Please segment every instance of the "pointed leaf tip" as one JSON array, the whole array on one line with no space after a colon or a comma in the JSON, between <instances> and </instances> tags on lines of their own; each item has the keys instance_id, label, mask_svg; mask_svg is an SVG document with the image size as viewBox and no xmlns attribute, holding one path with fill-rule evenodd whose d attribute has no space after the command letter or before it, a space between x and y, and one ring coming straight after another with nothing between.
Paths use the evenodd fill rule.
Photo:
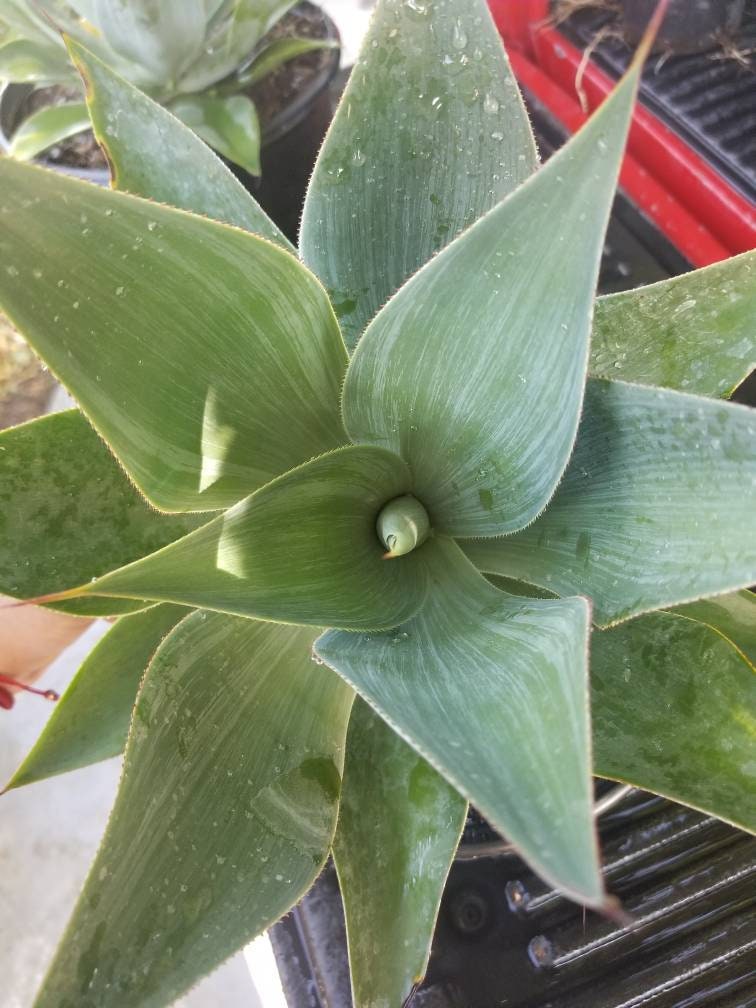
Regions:
<instances>
[{"instance_id":1,"label":"pointed leaf tip","mask_svg":"<svg viewBox=\"0 0 756 1008\"><path fill-rule=\"evenodd\" d=\"M542 877L587 905L600 907L604 900L592 806L587 673L588 605L580 598L548 600L516 598L496 589L476 573L452 540L440 537L426 544L420 554L428 566L432 590L416 618L386 633L359 635L329 631L317 640L316 653L344 677L398 733L504 834Z\"/></svg>"},{"instance_id":2,"label":"pointed leaf tip","mask_svg":"<svg viewBox=\"0 0 756 1008\"><path fill-rule=\"evenodd\" d=\"M547 504L570 457L581 411L596 283L608 220L632 113L637 72L625 77L587 123L537 173L453 241L400 288L369 324L351 359L342 393L344 422L353 441L379 444L398 452L413 468L415 494L429 510L437 531L452 536L497 536L526 527Z\"/></svg>"}]
</instances>

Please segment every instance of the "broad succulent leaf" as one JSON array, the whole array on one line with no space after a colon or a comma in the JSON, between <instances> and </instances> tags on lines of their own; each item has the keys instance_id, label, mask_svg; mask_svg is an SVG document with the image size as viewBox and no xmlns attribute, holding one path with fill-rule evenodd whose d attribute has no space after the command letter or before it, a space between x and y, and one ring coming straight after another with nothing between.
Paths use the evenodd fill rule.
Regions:
<instances>
[{"instance_id":1,"label":"broad succulent leaf","mask_svg":"<svg viewBox=\"0 0 756 1008\"><path fill-rule=\"evenodd\" d=\"M358 1008L378 1008L403 1005L425 972L442 890L464 825L467 802L412 748L358 697L355 701L350 718L338 825L334 841L334 855L345 912L354 1005Z\"/></svg>"},{"instance_id":2,"label":"broad succulent leaf","mask_svg":"<svg viewBox=\"0 0 756 1008\"><path fill-rule=\"evenodd\" d=\"M8 152L9 156L21 161L31 160L48 148L90 127L90 121L86 105L82 102L71 102L54 106L43 107L28 117L14 133Z\"/></svg>"},{"instance_id":3,"label":"broad succulent leaf","mask_svg":"<svg viewBox=\"0 0 756 1008\"><path fill-rule=\"evenodd\" d=\"M205 42L206 16L203 0L184 0L179 4L157 0L96 0L94 7L94 23L111 49L120 56L147 73L146 82L170 90L176 87L183 74L199 55Z\"/></svg>"},{"instance_id":4,"label":"broad succulent leaf","mask_svg":"<svg viewBox=\"0 0 756 1008\"><path fill-rule=\"evenodd\" d=\"M672 612L706 624L726 638L742 653L746 661L756 667L756 595L751 591L746 590L711 598L707 598L675 608Z\"/></svg>"},{"instance_id":5,"label":"broad succulent leaf","mask_svg":"<svg viewBox=\"0 0 756 1008\"><path fill-rule=\"evenodd\" d=\"M595 769L598 774L631 783L712 814L742 828L756 831L756 810L747 797L753 791L753 713L756 703L756 679L753 668L734 645L709 625L666 612L644 615L623 625L592 634L591 678Z\"/></svg>"},{"instance_id":6,"label":"broad succulent leaf","mask_svg":"<svg viewBox=\"0 0 756 1008\"><path fill-rule=\"evenodd\" d=\"M36 1007L121 1008L127 1003L146 1008L162 1008L288 910L310 886L325 862L334 832L351 692L338 677L309 660L314 632L213 614L195 613L179 624L158 650L141 689L126 752L124 775L105 837L59 951L36 1002Z\"/></svg>"},{"instance_id":7,"label":"broad succulent leaf","mask_svg":"<svg viewBox=\"0 0 756 1008\"><path fill-rule=\"evenodd\" d=\"M583 419L568 470L546 512L529 527L510 537L464 542L464 549L479 569L541 585L561 595L580 593L592 598L595 622L601 627L646 612L737 589L756 581L756 496L756 423L752 411L744 407L671 391L592 379L588 384Z\"/></svg>"},{"instance_id":8,"label":"broad succulent leaf","mask_svg":"<svg viewBox=\"0 0 756 1008\"><path fill-rule=\"evenodd\" d=\"M205 51L183 77L181 81L181 92L191 93L203 90L213 83L226 77L239 69L255 49L263 36L287 10L293 6L294 0L234 0L227 19L223 11L220 19L222 30L219 36L211 41L212 53Z\"/></svg>"},{"instance_id":9,"label":"broad succulent leaf","mask_svg":"<svg viewBox=\"0 0 756 1008\"><path fill-rule=\"evenodd\" d=\"M538 173L429 262L396 294L369 325L350 363L343 393L344 422L353 441L383 444L402 455L413 468L416 496L424 503L438 532L463 536L491 536L517 530L531 522L547 503L568 460L576 432L583 395L593 301L604 236L631 113L639 70L636 64L594 116Z\"/></svg>"},{"instance_id":10,"label":"broad succulent leaf","mask_svg":"<svg viewBox=\"0 0 756 1008\"><path fill-rule=\"evenodd\" d=\"M337 402L346 356L335 318L323 288L293 256L259 237L198 216L3 159L0 163L3 221L0 243L0 303L25 337L70 390L148 500L166 510L206 510L230 505L286 470L345 441Z\"/></svg>"},{"instance_id":11,"label":"broad succulent leaf","mask_svg":"<svg viewBox=\"0 0 756 1008\"><path fill-rule=\"evenodd\" d=\"M587 664L588 604L581 598L549 600L515 598L498 590L477 574L453 541L442 537L425 546L422 554L430 568L431 586L426 604L415 618L399 628L380 634L347 634L330 630L316 642L315 652L336 670L421 754L510 841L541 876L590 906L600 906L604 899L593 825Z\"/></svg>"},{"instance_id":12,"label":"broad succulent leaf","mask_svg":"<svg viewBox=\"0 0 756 1008\"><path fill-rule=\"evenodd\" d=\"M597 298L595 307L589 368L592 375L678 389L709 396L727 396L756 366L756 250L695 271L638 289Z\"/></svg>"},{"instance_id":13,"label":"broad succulent leaf","mask_svg":"<svg viewBox=\"0 0 756 1008\"><path fill-rule=\"evenodd\" d=\"M43 84L73 77L72 69L68 64L60 47L43 42L25 38L19 38L6 43L0 47L0 80L5 81Z\"/></svg>"},{"instance_id":14,"label":"broad succulent leaf","mask_svg":"<svg viewBox=\"0 0 756 1008\"><path fill-rule=\"evenodd\" d=\"M124 749L139 684L158 645L173 627L189 613L181 606L159 605L134 615L122 617L97 644L84 661L58 703L36 743L7 786L6 790L29 784L119 755Z\"/></svg>"},{"instance_id":15,"label":"broad succulent leaf","mask_svg":"<svg viewBox=\"0 0 756 1008\"><path fill-rule=\"evenodd\" d=\"M114 187L138 195L232 224L271 240L291 251L289 242L232 173L195 133L169 112L115 72L80 43L68 39L68 49L86 84L89 111L96 137L105 150L111 167ZM144 153L145 147L150 152L147 158Z\"/></svg>"},{"instance_id":16,"label":"broad succulent leaf","mask_svg":"<svg viewBox=\"0 0 756 1008\"><path fill-rule=\"evenodd\" d=\"M319 157L307 195L300 242L302 257L329 289L349 347L353 348L367 323L399 286L437 251L531 175L538 163L534 140L513 74L484 0L425 0L421 3L386 0L377 7L359 57Z\"/></svg>"},{"instance_id":17,"label":"broad succulent leaf","mask_svg":"<svg viewBox=\"0 0 756 1008\"><path fill-rule=\"evenodd\" d=\"M239 75L240 85L248 87L258 82L290 60L307 53L323 49L333 49L338 47L336 42L316 38L293 36L283 36L266 45L247 68Z\"/></svg>"},{"instance_id":18,"label":"broad succulent leaf","mask_svg":"<svg viewBox=\"0 0 756 1008\"><path fill-rule=\"evenodd\" d=\"M207 521L209 516L160 514L150 507L138 493L101 440L78 409L50 415L0 432L0 592L19 598L34 597L71 586L72 582L83 583L163 547ZM145 607L149 603L119 599L91 598L55 603L53 607L84 616L107 616Z\"/></svg>"},{"instance_id":19,"label":"broad succulent leaf","mask_svg":"<svg viewBox=\"0 0 756 1008\"><path fill-rule=\"evenodd\" d=\"M261 175L260 154L261 132L257 111L253 102L246 95L236 94L225 97L205 94L183 95L174 100L170 106L172 112L208 144L226 158L242 167L249 173L257 176Z\"/></svg>"},{"instance_id":20,"label":"broad succulent leaf","mask_svg":"<svg viewBox=\"0 0 756 1008\"><path fill-rule=\"evenodd\" d=\"M168 601L279 622L358 629L386 628L412 617L424 600L427 581L420 550L387 563L375 529L376 517L384 503L407 492L412 480L406 464L390 452L370 446L350 446L325 455L277 479L198 530L154 554L73 591L74 595L100 594Z\"/></svg>"}]
</instances>

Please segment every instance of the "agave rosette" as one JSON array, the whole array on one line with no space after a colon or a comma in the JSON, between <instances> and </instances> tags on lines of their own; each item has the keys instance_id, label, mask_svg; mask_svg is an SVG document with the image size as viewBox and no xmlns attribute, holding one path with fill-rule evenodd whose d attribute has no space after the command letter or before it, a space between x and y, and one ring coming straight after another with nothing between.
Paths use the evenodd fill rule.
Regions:
<instances>
[{"instance_id":1,"label":"agave rosette","mask_svg":"<svg viewBox=\"0 0 756 1008\"><path fill-rule=\"evenodd\" d=\"M592 908L606 907L592 812L592 772L638 784L743 825L748 743L742 691L752 689L752 595L741 590L756 578L752 509L756 449L752 413L714 396L737 385L754 342L747 323L756 297L753 254L593 306L600 259L640 68L640 58L591 120L543 168L504 52L483 0L382 0L315 169L304 211L299 256L200 140L76 43L70 43L88 84L91 115L122 191L110 192L7 161L2 166L0 303L81 407L2 434L11 533L0 563L0 588L74 612L122 615L81 669L40 740L11 783L13 788L126 749L124 776L107 834L37 1005L164 1005L295 904L333 849L345 899L356 1004L400 1006L424 970L441 890L471 801L546 880ZM707 327L717 335L705 365L679 349ZM674 388L648 385L650 339L656 361L670 361ZM147 161L133 141L147 121L164 143Z\"/></svg>"}]
</instances>

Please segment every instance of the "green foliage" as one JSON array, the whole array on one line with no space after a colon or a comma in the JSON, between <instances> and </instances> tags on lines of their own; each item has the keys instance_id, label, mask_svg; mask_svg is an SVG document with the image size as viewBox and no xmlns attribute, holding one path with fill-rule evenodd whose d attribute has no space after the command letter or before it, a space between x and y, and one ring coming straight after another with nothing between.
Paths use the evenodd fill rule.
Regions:
<instances>
[{"instance_id":1,"label":"green foliage","mask_svg":"<svg viewBox=\"0 0 756 1008\"><path fill-rule=\"evenodd\" d=\"M467 802L413 749L358 697L355 701L350 719L339 816L333 851L343 896L355 1003L359 1005L403 1005L415 985L425 974L440 896L466 818Z\"/></svg>"},{"instance_id":2,"label":"green foliage","mask_svg":"<svg viewBox=\"0 0 756 1008\"><path fill-rule=\"evenodd\" d=\"M0 592L22 598L63 590L73 579L81 583L161 548L207 521L212 516L163 514L153 510L133 487L101 439L78 410L70 410L37 419L0 433ZM146 603L100 598L53 603L56 608L86 616L109 616L145 607Z\"/></svg>"},{"instance_id":3,"label":"green foliage","mask_svg":"<svg viewBox=\"0 0 756 1008\"><path fill-rule=\"evenodd\" d=\"M716 400L748 369L753 286L748 256L638 292L598 300L589 344L595 278L642 58L583 130L537 174L532 136L484 0L379 0L370 35L319 158L305 211L299 262L252 200L185 126L78 43L70 44L87 81L90 109L122 192L107 192L6 160L0 163L0 302L76 398L82 409L2 435L11 478L3 502L17 530L2 564L30 558L30 577L1 585L16 596L53 592L56 604L114 607L158 601L197 607L161 644L135 699L123 780L106 838L37 1006L164 1006L290 906L313 880L333 843L345 899L356 1008L399 1008L425 967L435 915L467 800L480 809L547 881L592 907L605 904L592 812L592 770L658 791L741 825L749 760L746 697L752 689L753 597L742 589L756 580L754 423L749 410ZM117 750L147 654L178 610L162 607L122 618L88 661L27 766L48 775ZM141 134L164 137L165 152L147 163L137 145ZM120 688L108 689L118 655L132 658ZM239 3L233 31L254 29L250 9ZM44 504L32 520L25 516L35 480ZM72 721L87 721L86 744L72 744ZM154 512L131 488L119 464L147 498L170 515ZM187 17L170 64L196 28ZM349 365L335 315L354 354ZM353 688L360 696L346 737Z\"/></svg>"},{"instance_id":4,"label":"green foliage","mask_svg":"<svg viewBox=\"0 0 756 1008\"><path fill-rule=\"evenodd\" d=\"M264 41L264 36L293 4L292 0L184 0L180 3L149 0L40 0L32 5L20 0L6 0L7 9L0 12L0 26L7 34L0 49L0 81L34 84L37 88L63 84L75 90L82 88L67 54L61 32L92 49L108 65L177 114L217 151L253 174L260 175L260 134L255 106L244 90L303 51L332 46L331 42L293 37ZM19 124L12 138L11 155L26 160L90 125L81 102L71 101L45 108L42 120L37 115Z\"/></svg>"},{"instance_id":5,"label":"green foliage","mask_svg":"<svg viewBox=\"0 0 756 1008\"><path fill-rule=\"evenodd\" d=\"M333 311L321 285L293 256L264 239L207 219L4 159L2 165L4 205L10 208L0 239L4 283L3 309L72 393L148 500L167 511L204 511L228 506L287 469L347 441L337 404L346 355ZM173 290L170 314L163 311L167 291ZM44 232L34 225L45 214Z\"/></svg>"},{"instance_id":6,"label":"green foliage","mask_svg":"<svg viewBox=\"0 0 756 1008\"><path fill-rule=\"evenodd\" d=\"M153 654L164 637L189 612L185 607L160 605L118 620L87 657L57 705L36 744L8 784L9 789L32 783L118 755L124 750L138 687Z\"/></svg>"},{"instance_id":7,"label":"green foliage","mask_svg":"<svg viewBox=\"0 0 756 1008\"><path fill-rule=\"evenodd\" d=\"M639 289L598 298L595 306L590 365L591 373L600 377L625 380L714 396L727 396L756 366L756 335L752 321L756 314L756 250L699 270Z\"/></svg>"},{"instance_id":8,"label":"green foliage","mask_svg":"<svg viewBox=\"0 0 756 1008\"><path fill-rule=\"evenodd\" d=\"M200 139L174 116L116 73L84 46L74 40L68 39L69 51L87 87L89 111L95 136L108 156L115 188L210 217L255 233L293 251L288 241L241 184ZM143 147L152 153L149 159L142 157ZM118 129L114 131L108 125L118 121Z\"/></svg>"},{"instance_id":9,"label":"green foliage","mask_svg":"<svg viewBox=\"0 0 756 1008\"><path fill-rule=\"evenodd\" d=\"M128 1003L148 1008L170 1003L177 995L291 908L316 878L326 859L335 829L346 732L352 694L337 676L309 661L314 632L216 614L196 613L180 623L164 642L151 663L135 708L123 779L102 846L85 885L77 911L37 1002L39 1008L91 1008Z\"/></svg>"},{"instance_id":10,"label":"green foliage","mask_svg":"<svg viewBox=\"0 0 756 1008\"><path fill-rule=\"evenodd\" d=\"M624 780L716 815L740 827L756 832L756 810L746 797L752 790L753 739L756 732L756 669L744 657L734 641L705 623L660 611L592 636L592 695L596 773ZM749 629L753 635L756 606L751 595ZM729 595L710 602L725 605Z\"/></svg>"}]
</instances>

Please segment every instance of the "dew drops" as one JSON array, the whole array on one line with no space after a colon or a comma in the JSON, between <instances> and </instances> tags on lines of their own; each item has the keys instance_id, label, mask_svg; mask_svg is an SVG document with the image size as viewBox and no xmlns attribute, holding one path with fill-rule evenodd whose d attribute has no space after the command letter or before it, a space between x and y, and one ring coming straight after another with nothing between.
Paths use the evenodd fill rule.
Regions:
<instances>
[{"instance_id":1,"label":"dew drops","mask_svg":"<svg viewBox=\"0 0 756 1008\"><path fill-rule=\"evenodd\" d=\"M468 41L467 36L459 20L457 20L453 29L452 42L453 47L459 51L464 50Z\"/></svg>"},{"instance_id":2,"label":"dew drops","mask_svg":"<svg viewBox=\"0 0 756 1008\"><path fill-rule=\"evenodd\" d=\"M484 98L483 105L484 111L489 114L494 114L498 113L500 106L498 101L494 95L487 93Z\"/></svg>"},{"instance_id":3,"label":"dew drops","mask_svg":"<svg viewBox=\"0 0 756 1008\"><path fill-rule=\"evenodd\" d=\"M608 149L607 141L602 137L597 138L596 146L600 153L606 153Z\"/></svg>"},{"instance_id":4,"label":"dew drops","mask_svg":"<svg viewBox=\"0 0 756 1008\"><path fill-rule=\"evenodd\" d=\"M503 141L504 137L503 133L499 131L495 131L490 134L492 140L499 142Z\"/></svg>"},{"instance_id":5,"label":"dew drops","mask_svg":"<svg viewBox=\"0 0 756 1008\"><path fill-rule=\"evenodd\" d=\"M152 232L153 231L155 230L157 226L157 222L153 221L149 221L147 225L148 230Z\"/></svg>"},{"instance_id":6,"label":"dew drops","mask_svg":"<svg viewBox=\"0 0 756 1008\"><path fill-rule=\"evenodd\" d=\"M364 165L366 161L366 155L360 148L356 148L352 156L352 164L356 167L360 167Z\"/></svg>"}]
</instances>

